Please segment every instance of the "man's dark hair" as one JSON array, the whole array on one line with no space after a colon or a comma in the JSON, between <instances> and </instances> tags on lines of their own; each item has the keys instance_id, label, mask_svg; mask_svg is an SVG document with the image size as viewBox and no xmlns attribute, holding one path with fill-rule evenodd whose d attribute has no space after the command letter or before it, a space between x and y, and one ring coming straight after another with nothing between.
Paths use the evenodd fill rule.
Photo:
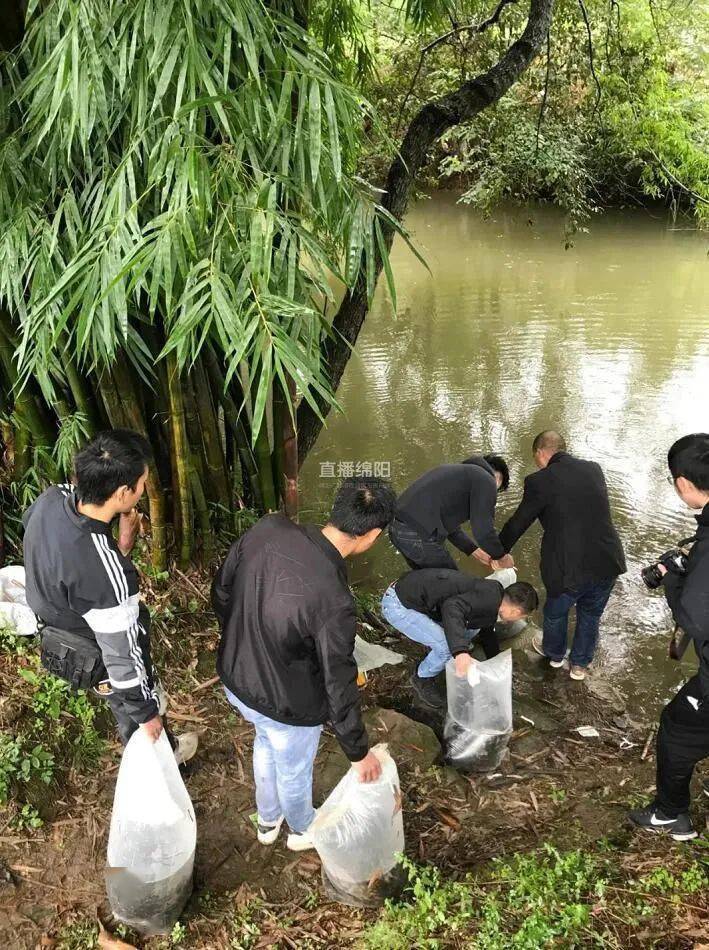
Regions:
<instances>
[{"instance_id":1,"label":"man's dark hair","mask_svg":"<svg viewBox=\"0 0 709 950\"><path fill-rule=\"evenodd\" d=\"M150 444L141 434L127 429L115 429L99 433L74 459L74 480L78 496L82 503L100 505L106 502L118 488L125 485L133 489L143 474L152 456Z\"/></svg>"},{"instance_id":2,"label":"man's dark hair","mask_svg":"<svg viewBox=\"0 0 709 950\"><path fill-rule=\"evenodd\" d=\"M673 479L683 476L694 484L697 489L704 491L709 491L709 433L696 433L682 437L673 444L668 453L668 465Z\"/></svg>"},{"instance_id":3,"label":"man's dark hair","mask_svg":"<svg viewBox=\"0 0 709 950\"><path fill-rule=\"evenodd\" d=\"M488 454L483 456L484 460L497 472L501 473L502 480L499 491L504 491L508 488L510 479L508 466L504 458L495 454Z\"/></svg>"},{"instance_id":4,"label":"man's dark hair","mask_svg":"<svg viewBox=\"0 0 709 950\"><path fill-rule=\"evenodd\" d=\"M540 451L550 451L554 453L566 451L566 442L563 436L554 430L545 430L537 435L534 440L532 447L533 453Z\"/></svg>"},{"instance_id":5,"label":"man's dark hair","mask_svg":"<svg viewBox=\"0 0 709 950\"><path fill-rule=\"evenodd\" d=\"M539 604L539 598L535 589L531 584L522 581L518 581L507 587L504 592L504 597L514 605L523 609L525 614L530 614L538 608Z\"/></svg>"},{"instance_id":6,"label":"man's dark hair","mask_svg":"<svg viewBox=\"0 0 709 950\"><path fill-rule=\"evenodd\" d=\"M385 480L377 478L351 478L343 481L335 497L329 522L342 532L354 537L361 536L376 528L384 529L391 521L393 517L396 497L391 485Z\"/></svg>"}]
</instances>

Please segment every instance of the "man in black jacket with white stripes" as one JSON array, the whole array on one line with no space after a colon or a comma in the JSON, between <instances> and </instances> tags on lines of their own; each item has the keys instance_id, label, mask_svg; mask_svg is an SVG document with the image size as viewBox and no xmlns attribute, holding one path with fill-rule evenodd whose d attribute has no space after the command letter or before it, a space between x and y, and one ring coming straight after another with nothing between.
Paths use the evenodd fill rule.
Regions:
<instances>
[{"instance_id":1,"label":"man in black jacket with white stripes","mask_svg":"<svg viewBox=\"0 0 709 950\"><path fill-rule=\"evenodd\" d=\"M144 492L151 452L149 442L137 433L118 429L99 434L74 460L74 484L49 487L23 515L27 602L42 623L43 639L51 634L59 644L64 638L65 678L76 683L71 666L73 657L78 667L99 648L104 678L95 691L105 698L114 715L124 745L139 726L157 741L163 728L150 653L150 615L139 599L138 574L129 556L138 534L140 519L135 507ZM187 734L176 745L176 759L186 761L196 751L196 734ZM118 540L113 537L112 524L118 519ZM82 650L81 641L86 640L86 653Z\"/></svg>"}]
</instances>

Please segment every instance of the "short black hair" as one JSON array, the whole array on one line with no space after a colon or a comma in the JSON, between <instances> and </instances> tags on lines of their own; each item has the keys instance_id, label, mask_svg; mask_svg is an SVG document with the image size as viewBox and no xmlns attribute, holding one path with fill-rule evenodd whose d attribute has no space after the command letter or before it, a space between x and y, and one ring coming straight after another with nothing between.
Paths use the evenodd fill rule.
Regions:
<instances>
[{"instance_id":1,"label":"short black hair","mask_svg":"<svg viewBox=\"0 0 709 950\"><path fill-rule=\"evenodd\" d=\"M533 442L532 449L533 453L543 450L550 451L554 453L566 451L567 446L564 438L561 434L554 430L545 430L537 435Z\"/></svg>"},{"instance_id":2,"label":"short black hair","mask_svg":"<svg viewBox=\"0 0 709 950\"><path fill-rule=\"evenodd\" d=\"M74 459L74 481L79 499L84 503L100 505L106 502L119 487L126 485L133 489L143 474L152 457L151 445L146 438L137 432L125 429L114 429L99 433Z\"/></svg>"},{"instance_id":3,"label":"short black hair","mask_svg":"<svg viewBox=\"0 0 709 950\"><path fill-rule=\"evenodd\" d=\"M499 490L504 491L508 489L510 478L509 469L505 459L498 455L494 454L488 454L483 456L484 459L495 471L500 473L502 477L502 481Z\"/></svg>"},{"instance_id":4,"label":"short black hair","mask_svg":"<svg viewBox=\"0 0 709 950\"><path fill-rule=\"evenodd\" d=\"M681 476L692 482L698 490L709 491L709 433L696 433L682 437L673 444L668 453L668 466L674 480Z\"/></svg>"},{"instance_id":5,"label":"short black hair","mask_svg":"<svg viewBox=\"0 0 709 950\"><path fill-rule=\"evenodd\" d=\"M506 598L514 605L523 609L525 614L528 615L535 611L539 605L539 598L535 589L530 583L519 581L512 584L505 589L503 599Z\"/></svg>"},{"instance_id":6,"label":"short black hair","mask_svg":"<svg viewBox=\"0 0 709 950\"><path fill-rule=\"evenodd\" d=\"M359 537L376 528L384 529L391 521L393 517L396 497L391 485L385 480L377 478L348 478L343 481L336 494L328 522L344 533L354 537Z\"/></svg>"}]
</instances>

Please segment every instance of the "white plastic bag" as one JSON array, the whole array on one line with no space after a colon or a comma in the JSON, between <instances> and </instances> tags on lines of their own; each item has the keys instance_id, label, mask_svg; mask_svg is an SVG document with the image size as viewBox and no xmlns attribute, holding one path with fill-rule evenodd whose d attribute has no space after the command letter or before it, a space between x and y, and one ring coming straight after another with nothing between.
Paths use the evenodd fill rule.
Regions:
<instances>
[{"instance_id":1,"label":"white plastic bag","mask_svg":"<svg viewBox=\"0 0 709 950\"><path fill-rule=\"evenodd\" d=\"M402 888L403 878L395 857L404 850L404 836L401 793L396 765L383 743L371 749L382 764L382 773L375 783L361 783L354 768L348 772L326 799L309 829L322 863L323 883L330 896L341 902L355 906L378 906L387 897L396 896Z\"/></svg>"},{"instance_id":2,"label":"white plastic bag","mask_svg":"<svg viewBox=\"0 0 709 950\"><path fill-rule=\"evenodd\" d=\"M5 621L13 626L17 634L24 636L31 636L37 632L37 621L34 612L27 606L25 584L25 568L21 565L13 565L0 569L0 624Z\"/></svg>"},{"instance_id":3,"label":"white plastic bag","mask_svg":"<svg viewBox=\"0 0 709 950\"><path fill-rule=\"evenodd\" d=\"M504 568L493 572L485 577L484 579L494 580L500 583L505 589L517 581L517 574L515 568Z\"/></svg>"},{"instance_id":4,"label":"white plastic bag","mask_svg":"<svg viewBox=\"0 0 709 950\"><path fill-rule=\"evenodd\" d=\"M356 635L355 640L354 657L359 673L369 672L386 664L400 664L404 658L401 654L396 653L376 643L371 643Z\"/></svg>"},{"instance_id":5,"label":"white plastic bag","mask_svg":"<svg viewBox=\"0 0 709 950\"><path fill-rule=\"evenodd\" d=\"M193 808L165 732L154 743L140 727L131 738L124 751L118 775L108 843L106 880L108 897L115 917L145 935L170 932L192 892L192 876L196 842L196 822Z\"/></svg>"},{"instance_id":6,"label":"white plastic bag","mask_svg":"<svg viewBox=\"0 0 709 950\"><path fill-rule=\"evenodd\" d=\"M488 771L498 767L505 753L512 728L512 653L507 650L486 661L474 663L469 670L468 677L456 676L454 660L448 661L446 673L448 710L444 726L445 757L452 766L470 771Z\"/></svg>"}]
</instances>

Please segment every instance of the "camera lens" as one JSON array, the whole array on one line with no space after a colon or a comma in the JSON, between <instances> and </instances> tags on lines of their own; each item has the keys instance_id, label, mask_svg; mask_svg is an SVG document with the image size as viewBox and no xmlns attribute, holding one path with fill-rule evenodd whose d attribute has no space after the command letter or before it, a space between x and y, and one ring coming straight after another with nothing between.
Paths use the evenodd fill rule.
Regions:
<instances>
[{"instance_id":1,"label":"camera lens","mask_svg":"<svg viewBox=\"0 0 709 950\"><path fill-rule=\"evenodd\" d=\"M646 587L651 590L656 589L662 584L662 575L658 568L657 563L641 569L641 577Z\"/></svg>"}]
</instances>

